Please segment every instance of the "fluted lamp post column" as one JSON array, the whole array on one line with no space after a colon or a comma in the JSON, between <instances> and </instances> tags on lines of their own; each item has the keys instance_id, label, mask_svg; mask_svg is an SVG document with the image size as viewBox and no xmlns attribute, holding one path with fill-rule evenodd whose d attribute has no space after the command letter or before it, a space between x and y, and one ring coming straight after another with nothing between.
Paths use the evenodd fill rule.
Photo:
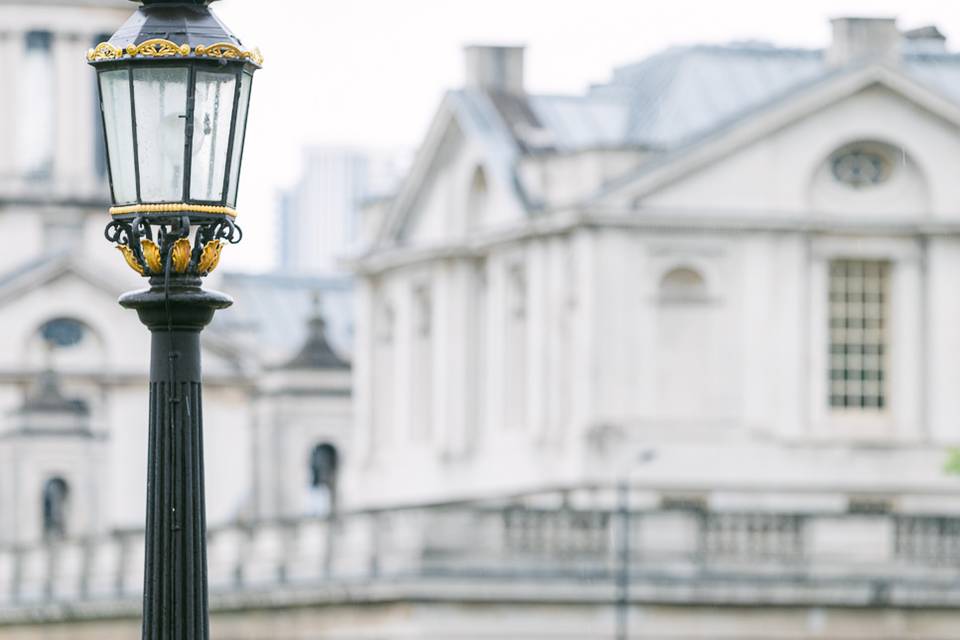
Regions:
<instances>
[{"instance_id":1,"label":"fluted lamp post column","mask_svg":"<svg viewBox=\"0 0 960 640\"><path fill-rule=\"evenodd\" d=\"M209 638L207 586L200 349L200 333L217 311L233 304L227 295L201 289L202 278L216 268L225 245L239 243L242 233L235 221L239 178L253 75L263 62L259 50L246 48L209 9L210 0L134 0L142 5L120 30L88 53L88 61L97 70L113 205L105 235L119 250L128 266L149 280L149 288L121 296L120 305L135 310L152 335L150 391L143 638L153 640L196 640Z\"/></svg>"}]
</instances>

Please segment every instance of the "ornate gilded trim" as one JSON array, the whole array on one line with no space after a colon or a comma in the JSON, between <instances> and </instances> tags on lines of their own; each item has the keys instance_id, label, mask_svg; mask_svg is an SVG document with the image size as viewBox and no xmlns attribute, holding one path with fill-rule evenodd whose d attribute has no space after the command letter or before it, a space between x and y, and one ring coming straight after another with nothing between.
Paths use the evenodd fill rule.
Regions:
<instances>
[{"instance_id":1,"label":"ornate gilded trim","mask_svg":"<svg viewBox=\"0 0 960 640\"><path fill-rule=\"evenodd\" d=\"M264 63L264 57L262 53L259 48L256 47L248 52L248 57L250 61L251 61L259 67L262 67Z\"/></svg>"},{"instance_id":2,"label":"ornate gilded trim","mask_svg":"<svg viewBox=\"0 0 960 640\"><path fill-rule=\"evenodd\" d=\"M255 48L251 50L243 50L233 44L223 42L210 45L198 45L195 49L195 55L198 57L206 57L222 59L245 60L251 61L258 66L262 66L264 61L263 56L259 49Z\"/></svg>"},{"instance_id":3,"label":"ornate gilded trim","mask_svg":"<svg viewBox=\"0 0 960 640\"><path fill-rule=\"evenodd\" d=\"M110 221L104 231L106 239L117 246L127 264L137 273L143 276L162 276L169 270L171 274L205 277L218 266L224 247L228 244L238 244L242 238L242 231L230 217L192 223L181 220L172 223L166 219L152 219L142 216L131 219L115 219ZM189 236L195 229L195 238L192 244Z\"/></svg>"},{"instance_id":4,"label":"ornate gilded trim","mask_svg":"<svg viewBox=\"0 0 960 640\"><path fill-rule=\"evenodd\" d=\"M160 38L148 40L138 45L129 45L124 49L117 48L107 42L99 44L87 52L87 61L92 62L119 60L126 56L131 58L138 57L154 58L163 57L187 57L192 53L197 57L249 61L259 67L263 66L264 59L260 49L244 50L232 44L223 42L210 45L198 45L193 51L188 44L178 45L171 41Z\"/></svg>"},{"instance_id":5,"label":"ornate gilded trim","mask_svg":"<svg viewBox=\"0 0 960 640\"><path fill-rule=\"evenodd\" d=\"M109 60L116 60L122 58L124 53L122 49L117 48L106 42L97 45L95 48L88 51L87 58L89 62Z\"/></svg>"},{"instance_id":6,"label":"ornate gilded trim","mask_svg":"<svg viewBox=\"0 0 960 640\"><path fill-rule=\"evenodd\" d=\"M117 245L117 249L121 252L127 264L136 272L141 276L145 275L145 270L139 263L132 249L125 245Z\"/></svg>"},{"instance_id":7,"label":"ornate gilded trim","mask_svg":"<svg viewBox=\"0 0 960 640\"><path fill-rule=\"evenodd\" d=\"M158 245L153 240L147 239L141 239L141 245L143 256L148 268L154 273L158 273L162 272L163 267L160 249Z\"/></svg>"},{"instance_id":8,"label":"ornate gilded trim","mask_svg":"<svg viewBox=\"0 0 960 640\"><path fill-rule=\"evenodd\" d=\"M213 271L219 263L224 243L220 240L213 240L204 245L198 265L198 272L202 275L206 275Z\"/></svg>"},{"instance_id":9,"label":"ornate gilded trim","mask_svg":"<svg viewBox=\"0 0 960 640\"><path fill-rule=\"evenodd\" d=\"M123 215L141 213L169 213L192 212L207 214L224 214L235 218L239 214L236 210L230 207L181 203L173 204L147 204L113 207L109 211L111 215Z\"/></svg>"},{"instance_id":10,"label":"ornate gilded trim","mask_svg":"<svg viewBox=\"0 0 960 640\"><path fill-rule=\"evenodd\" d=\"M173 270L177 273L185 273L189 266L191 259L191 246L188 238L179 238L173 245L171 249L171 259Z\"/></svg>"},{"instance_id":11,"label":"ornate gilded trim","mask_svg":"<svg viewBox=\"0 0 960 640\"><path fill-rule=\"evenodd\" d=\"M128 45L125 51L128 56L135 57L139 56L146 57L163 57L188 56L190 53L190 48L188 44L178 45L171 41L163 39L152 39L144 42L139 45Z\"/></svg>"}]
</instances>

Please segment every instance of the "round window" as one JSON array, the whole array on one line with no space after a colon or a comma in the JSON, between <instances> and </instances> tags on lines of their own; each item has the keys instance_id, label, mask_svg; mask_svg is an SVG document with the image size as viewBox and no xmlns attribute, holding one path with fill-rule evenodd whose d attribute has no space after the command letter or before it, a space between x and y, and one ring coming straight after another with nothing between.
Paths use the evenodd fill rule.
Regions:
<instances>
[{"instance_id":1,"label":"round window","mask_svg":"<svg viewBox=\"0 0 960 640\"><path fill-rule=\"evenodd\" d=\"M85 332L85 328L83 324L77 320L66 318L59 318L46 322L41 329L41 334L45 342L51 347L64 348L75 346L83 340Z\"/></svg>"},{"instance_id":2,"label":"round window","mask_svg":"<svg viewBox=\"0 0 960 640\"><path fill-rule=\"evenodd\" d=\"M880 184L886 181L890 176L893 168L893 164L890 153L878 145L852 145L838 151L831 157L831 168L834 178L839 182L855 188L862 188Z\"/></svg>"}]
</instances>

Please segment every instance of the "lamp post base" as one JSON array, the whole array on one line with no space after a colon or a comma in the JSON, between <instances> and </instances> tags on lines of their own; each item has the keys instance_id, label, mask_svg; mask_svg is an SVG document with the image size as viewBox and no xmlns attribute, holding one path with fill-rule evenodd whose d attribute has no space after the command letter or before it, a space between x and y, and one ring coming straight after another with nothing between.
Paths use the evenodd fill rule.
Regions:
<instances>
[{"instance_id":1,"label":"lamp post base","mask_svg":"<svg viewBox=\"0 0 960 640\"><path fill-rule=\"evenodd\" d=\"M229 307L233 301L224 294L202 290L198 278L172 278L167 287L161 278L153 278L150 289L126 294L119 299L123 307L135 310L152 335L151 359L144 602L142 637L146 640L207 640L209 636L207 588L206 531L202 420L202 394L199 335L217 310Z\"/></svg>"}]
</instances>

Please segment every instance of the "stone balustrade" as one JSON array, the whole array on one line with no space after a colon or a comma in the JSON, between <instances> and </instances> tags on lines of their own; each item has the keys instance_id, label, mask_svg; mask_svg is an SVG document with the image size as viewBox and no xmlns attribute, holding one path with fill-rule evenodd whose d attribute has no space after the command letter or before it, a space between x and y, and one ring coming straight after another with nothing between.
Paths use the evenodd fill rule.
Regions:
<instances>
[{"instance_id":1,"label":"stone balustrade","mask_svg":"<svg viewBox=\"0 0 960 640\"><path fill-rule=\"evenodd\" d=\"M656 602L817 604L862 606L872 604L950 606L960 603L960 516L811 508L775 509L715 508L710 499L671 501L648 491L631 497L629 510L617 504L617 493L608 487L560 491L501 499L343 513L335 517L261 522L211 528L208 540L209 581L214 604L267 594L278 604L313 588L314 598L334 597L335 589L379 584L440 585L446 580L504 590L519 585L573 584L585 597L608 598L618 575L628 572L632 597ZM144 539L142 531L125 531L95 539L68 540L0 549L0 622L70 617L88 608L100 615L136 612L142 588Z\"/></svg>"}]
</instances>

